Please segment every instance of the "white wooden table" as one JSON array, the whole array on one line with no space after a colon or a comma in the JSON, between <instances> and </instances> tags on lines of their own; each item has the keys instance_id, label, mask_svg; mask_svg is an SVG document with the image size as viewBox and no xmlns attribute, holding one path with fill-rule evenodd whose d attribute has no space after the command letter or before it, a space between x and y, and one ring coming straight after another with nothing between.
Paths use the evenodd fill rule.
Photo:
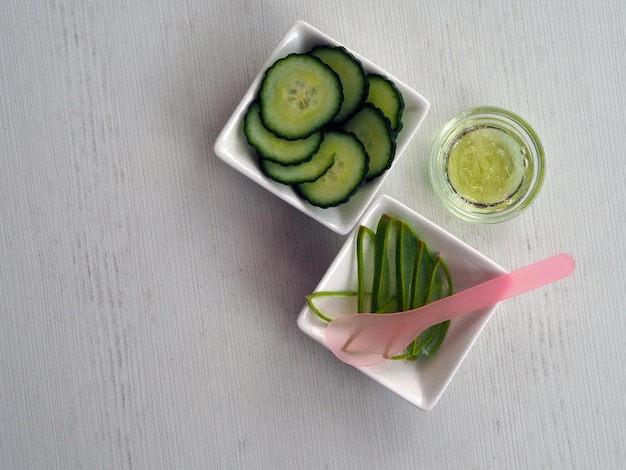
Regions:
<instances>
[{"instance_id":1,"label":"white wooden table","mask_svg":"<svg viewBox=\"0 0 626 470\"><path fill-rule=\"evenodd\" d=\"M6 1L0 3L0 466L5 469L396 469L624 468L626 464L626 298L626 162L626 4L618 0L530 2L490 0L388 1L335 1L97 0ZM297 314L345 239L293 209L220 161L212 151L216 137L264 61L292 22L303 19L375 62L423 94L433 104L424 124L382 189L510 270L564 250L577 258L577 273L567 281L504 303L481 336L436 408L425 414L337 359L296 329ZM547 152L547 178L536 204L516 219L493 226L471 225L450 215L435 198L426 178L427 149L438 128L456 112L477 105L500 105L526 117L541 136Z\"/></svg>"}]
</instances>

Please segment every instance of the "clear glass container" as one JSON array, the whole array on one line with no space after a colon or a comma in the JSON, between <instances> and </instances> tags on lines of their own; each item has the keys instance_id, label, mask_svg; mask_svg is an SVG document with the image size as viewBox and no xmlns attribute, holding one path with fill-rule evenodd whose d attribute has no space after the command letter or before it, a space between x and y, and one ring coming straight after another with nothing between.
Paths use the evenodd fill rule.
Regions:
<instances>
[{"instance_id":1,"label":"clear glass container","mask_svg":"<svg viewBox=\"0 0 626 470\"><path fill-rule=\"evenodd\" d=\"M436 193L450 211L465 220L480 223L493 223L505 221L521 213L534 201L542 186L545 170L545 160L543 147L535 131L522 117L503 109L494 107L479 107L466 110L455 116L442 127L436 136L431 147L430 180Z\"/></svg>"}]
</instances>

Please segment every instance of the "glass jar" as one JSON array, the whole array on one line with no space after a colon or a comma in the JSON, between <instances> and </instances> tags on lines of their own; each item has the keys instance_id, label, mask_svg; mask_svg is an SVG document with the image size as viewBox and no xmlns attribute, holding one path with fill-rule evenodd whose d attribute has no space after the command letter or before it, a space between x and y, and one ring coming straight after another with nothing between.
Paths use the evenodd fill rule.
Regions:
<instances>
[{"instance_id":1,"label":"glass jar","mask_svg":"<svg viewBox=\"0 0 626 470\"><path fill-rule=\"evenodd\" d=\"M430 178L435 192L451 212L467 221L482 223L493 223L505 221L521 213L534 201L542 186L545 170L545 160L543 147L536 133L528 123L518 115L498 107L479 107L466 110L455 116L442 127L436 136L431 147Z\"/></svg>"}]
</instances>

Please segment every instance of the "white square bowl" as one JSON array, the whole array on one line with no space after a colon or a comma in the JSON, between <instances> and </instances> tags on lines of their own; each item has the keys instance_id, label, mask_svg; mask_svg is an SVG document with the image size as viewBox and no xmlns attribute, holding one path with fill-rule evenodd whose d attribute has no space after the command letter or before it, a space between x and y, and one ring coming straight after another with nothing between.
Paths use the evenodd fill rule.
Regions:
<instances>
[{"instance_id":1,"label":"white square bowl","mask_svg":"<svg viewBox=\"0 0 626 470\"><path fill-rule=\"evenodd\" d=\"M403 127L396 139L396 155L390 169L372 182L364 184L349 201L339 206L328 208L320 208L312 205L303 199L289 186L275 182L266 177L260 169L253 149L249 146L243 133L243 118L248 107L255 97L266 69L278 59L295 52L306 52L316 45L322 44L337 45L341 44L303 21L296 21L279 43L254 80L216 140L214 150L218 157L234 168L291 205L339 234L345 235L353 228L372 200L397 161L401 156L423 121L430 107L429 101L396 78L360 55L346 47L348 51L361 61L366 72L382 74L392 80L402 94L405 104L403 115Z\"/></svg>"},{"instance_id":2,"label":"white square bowl","mask_svg":"<svg viewBox=\"0 0 626 470\"><path fill-rule=\"evenodd\" d=\"M357 368L362 372L424 411L432 409L443 393L497 306L492 306L452 320L444 341L435 356L414 361L387 361L377 366ZM455 291L461 291L507 272L504 269L468 245L392 198L383 195L378 197L363 216L359 223L375 230L381 215L385 213L397 216L411 225L419 237L426 242L431 251L440 253L450 269ZM356 252L355 240L357 228L355 228L314 291L355 291L357 287ZM306 305L299 315L297 322L300 329L327 348L325 334L326 324Z\"/></svg>"}]
</instances>

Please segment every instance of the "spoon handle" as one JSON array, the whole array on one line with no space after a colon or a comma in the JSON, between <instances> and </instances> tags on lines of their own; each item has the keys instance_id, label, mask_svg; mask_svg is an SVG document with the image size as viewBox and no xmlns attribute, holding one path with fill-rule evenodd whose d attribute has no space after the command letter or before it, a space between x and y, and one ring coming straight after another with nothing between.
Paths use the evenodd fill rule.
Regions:
<instances>
[{"instance_id":1,"label":"spoon handle","mask_svg":"<svg viewBox=\"0 0 626 470\"><path fill-rule=\"evenodd\" d=\"M521 294L567 277L574 271L575 265L574 259L570 255L563 253L548 258L512 272L504 274L448 297L410 311L388 314L356 314L337 317L326 328L327 345L340 360L359 367L374 365L402 352L425 328L490 306L498 302Z\"/></svg>"},{"instance_id":2,"label":"spoon handle","mask_svg":"<svg viewBox=\"0 0 626 470\"><path fill-rule=\"evenodd\" d=\"M408 311L415 315L429 315L430 326L488 307L496 303L527 292L562 279L568 276L574 271L575 265L574 259L569 254L561 253L542 260L509 273L503 274L492 279L420 308ZM400 312L394 315L401 315L406 312Z\"/></svg>"}]
</instances>

